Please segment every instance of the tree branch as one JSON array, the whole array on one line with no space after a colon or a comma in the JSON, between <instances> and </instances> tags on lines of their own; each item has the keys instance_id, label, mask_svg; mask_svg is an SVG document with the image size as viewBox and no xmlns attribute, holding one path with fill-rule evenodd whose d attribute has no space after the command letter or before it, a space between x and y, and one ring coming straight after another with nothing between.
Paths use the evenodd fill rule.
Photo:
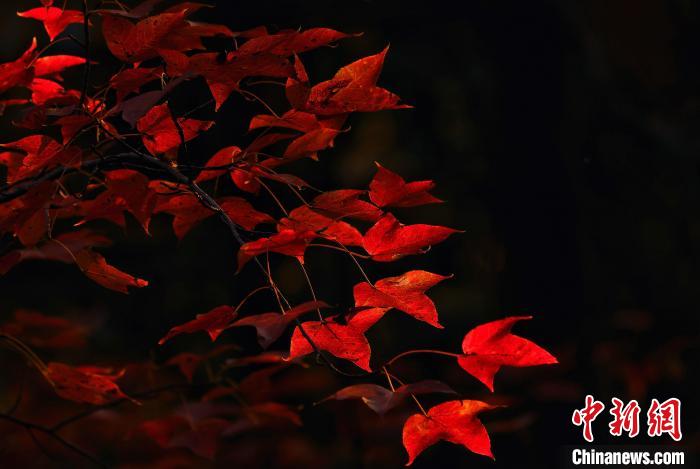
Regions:
<instances>
[{"instance_id":1,"label":"tree branch","mask_svg":"<svg viewBox=\"0 0 700 469\"><path fill-rule=\"evenodd\" d=\"M108 467L91 454L65 439L59 435L56 434L54 430L31 422L26 421L4 413L0 413L0 419L5 420L22 427L29 431L35 430L46 435L71 451L79 455L83 458L89 461L94 465L98 467L104 468Z\"/></svg>"}]
</instances>

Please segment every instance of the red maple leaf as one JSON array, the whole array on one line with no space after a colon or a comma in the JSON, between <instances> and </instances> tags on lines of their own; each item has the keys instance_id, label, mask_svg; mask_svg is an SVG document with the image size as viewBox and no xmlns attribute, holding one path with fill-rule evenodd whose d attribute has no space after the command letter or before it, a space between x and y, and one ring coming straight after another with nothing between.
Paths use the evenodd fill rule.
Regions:
<instances>
[{"instance_id":1,"label":"red maple leaf","mask_svg":"<svg viewBox=\"0 0 700 469\"><path fill-rule=\"evenodd\" d=\"M158 56L158 50L165 38L179 27L185 24L185 15L181 13L164 13L159 15L148 17L135 24L125 18L111 14L103 14L102 23L102 31L107 46L114 56L124 62L138 63Z\"/></svg>"},{"instance_id":2,"label":"red maple leaf","mask_svg":"<svg viewBox=\"0 0 700 469\"><path fill-rule=\"evenodd\" d=\"M7 179L9 183L32 176L44 170L57 165L74 166L80 163L82 151L75 147L65 147L48 136L42 135L30 135L14 142L6 143L0 146L8 151L0 153L0 163L8 167Z\"/></svg>"},{"instance_id":3,"label":"red maple leaf","mask_svg":"<svg viewBox=\"0 0 700 469\"><path fill-rule=\"evenodd\" d=\"M164 71L162 67L155 67L151 68L145 67L138 67L140 68L126 69L112 76L110 80L110 85L116 92L117 102L122 101L128 95L139 90L144 85L152 81L163 78Z\"/></svg>"},{"instance_id":4,"label":"red maple leaf","mask_svg":"<svg viewBox=\"0 0 700 469\"><path fill-rule=\"evenodd\" d=\"M408 255L423 253L429 247L445 240L452 234L459 232L458 230L439 226L420 224L406 226L402 224L391 214L387 213L372 226L364 235L363 244L366 251L371 255L373 260L381 262L388 262L396 260Z\"/></svg>"},{"instance_id":5,"label":"red maple leaf","mask_svg":"<svg viewBox=\"0 0 700 469\"><path fill-rule=\"evenodd\" d=\"M70 24L83 23L83 12L75 10L68 10L51 6L49 7L38 7L22 12L18 12L17 15L24 18L34 19L42 22L49 37L53 41L55 37L62 33Z\"/></svg>"},{"instance_id":6,"label":"red maple leaf","mask_svg":"<svg viewBox=\"0 0 700 469\"><path fill-rule=\"evenodd\" d=\"M195 319L181 325L174 327L158 342L160 346L173 337L183 333L192 333L202 331L206 331L209 335L212 341L215 341L224 330L231 326L237 315L233 307L227 305L223 305L215 308L206 313L198 314Z\"/></svg>"},{"instance_id":7,"label":"red maple leaf","mask_svg":"<svg viewBox=\"0 0 700 469\"><path fill-rule=\"evenodd\" d=\"M29 66L34 58L37 42L35 37L27 50L19 58L14 61L0 64L0 94L16 86L25 85L31 81L34 75L34 71Z\"/></svg>"},{"instance_id":8,"label":"red maple leaf","mask_svg":"<svg viewBox=\"0 0 700 469\"><path fill-rule=\"evenodd\" d=\"M43 77L45 76L49 76L53 78L60 78L58 75L68 68L85 64L86 60L85 58L71 55L54 55L52 56L46 56L37 58L34 62L33 67L35 76Z\"/></svg>"},{"instance_id":9,"label":"red maple leaf","mask_svg":"<svg viewBox=\"0 0 700 469\"><path fill-rule=\"evenodd\" d=\"M397 309L438 328L444 328L439 323L435 305L425 293L425 291L440 282L450 277L419 270L415 270L396 277L390 277L377 281L373 286L366 282L356 284L353 290L356 307L384 307Z\"/></svg>"},{"instance_id":10,"label":"red maple leaf","mask_svg":"<svg viewBox=\"0 0 700 469\"><path fill-rule=\"evenodd\" d=\"M431 408L426 415L420 414L413 415L405 422L403 430L403 443L408 453L409 459L406 465L411 465L419 454L428 447L442 440L461 445L475 453L493 458L490 446L490 440L486 429L477 417L482 412L496 407L480 401L470 400L457 400L443 403Z\"/></svg>"},{"instance_id":11,"label":"red maple leaf","mask_svg":"<svg viewBox=\"0 0 700 469\"><path fill-rule=\"evenodd\" d=\"M309 354L315 351L314 345L319 350L328 352L335 356L352 362L364 370L371 371L370 364L371 347L364 334L373 325L384 315L388 308L374 308L360 311L348 320L346 325L329 320L322 321L309 321L302 323L303 334L299 326L295 329L292 336L289 357L290 359ZM312 340L306 339L305 334Z\"/></svg>"},{"instance_id":12,"label":"red maple leaf","mask_svg":"<svg viewBox=\"0 0 700 469\"><path fill-rule=\"evenodd\" d=\"M310 241L319 235L311 231L303 231L301 232L285 229L271 236L246 243L239 249L238 256L238 272L251 259L258 255L273 252L289 256L296 257L302 264L304 253Z\"/></svg>"},{"instance_id":13,"label":"red maple leaf","mask_svg":"<svg viewBox=\"0 0 700 469\"><path fill-rule=\"evenodd\" d=\"M165 198L161 197L155 208L153 213L168 213L174 215L173 224L173 229L178 239L182 239L192 228L205 219L216 214L211 209L204 207L198 199L191 194L169 196ZM255 210L247 200L237 197L225 197L218 200L220 206L233 222L247 230L253 230L258 224L275 222L273 218L264 213Z\"/></svg>"},{"instance_id":14,"label":"red maple leaf","mask_svg":"<svg viewBox=\"0 0 700 469\"><path fill-rule=\"evenodd\" d=\"M375 112L381 110L408 108L412 106L400 104L400 97L376 85L388 48L377 54L366 57L341 68L332 79L318 84L311 89L304 109L314 114L325 116L355 112Z\"/></svg>"},{"instance_id":15,"label":"red maple leaf","mask_svg":"<svg viewBox=\"0 0 700 469\"><path fill-rule=\"evenodd\" d=\"M111 241L106 237L88 230L80 230L80 231L64 233L35 247L24 249L19 249L11 252L0 258L0 274L5 274L13 267L22 261L35 259L42 260L49 260L67 263L74 263L75 259L72 253L77 252L90 247L102 247L110 245Z\"/></svg>"},{"instance_id":16,"label":"red maple leaf","mask_svg":"<svg viewBox=\"0 0 700 469\"><path fill-rule=\"evenodd\" d=\"M129 293L128 288L133 287L140 288L148 285L148 281L138 278L119 270L113 266L108 264L102 255L89 249L83 249L75 254L75 261L83 273L88 277L103 287L124 293Z\"/></svg>"},{"instance_id":17,"label":"red maple leaf","mask_svg":"<svg viewBox=\"0 0 700 469\"><path fill-rule=\"evenodd\" d=\"M327 191L315 197L312 202L312 206L317 210L333 218L350 218L369 221L376 221L381 217L383 212L378 208L370 203L360 199L359 197L365 194L366 191L347 189L343 190Z\"/></svg>"},{"instance_id":18,"label":"red maple leaf","mask_svg":"<svg viewBox=\"0 0 700 469\"><path fill-rule=\"evenodd\" d=\"M369 198L372 202L380 207L394 206L395 207L410 207L433 203L443 202L427 192L435 187L434 182L429 180L406 183L402 177L376 163L378 170L370 184Z\"/></svg>"},{"instance_id":19,"label":"red maple leaf","mask_svg":"<svg viewBox=\"0 0 700 469\"><path fill-rule=\"evenodd\" d=\"M44 372L45 376L52 385L59 396L65 399L97 405L103 405L116 400L131 399L123 393L115 381L121 377L123 373L111 374L103 370L93 367L74 367L61 363L52 362L48 364L47 368Z\"/></svg>"},{"instance_id":20,"label":"red maple leaf","mask_svg":"<svg viewBox=\"0 0 700 469\"><path fill-rule=\"evenodd\" d=\"M319 233L322 237L342 244L348 246L362 246L362 236L356 228L346 222L340 221L336 221L331 218L324 216L305 205L292 210L285 218L281 219L278 225L278 230L289 229L301 232L306 231L314 231Z\"/></svg>"},{"instance_id":21,"label":"red maple leaf","mask_svg":"<svg viewBox=\"0 0 700 469\"><path fill-rule=\"evenodd\" d=\"M137 129L141 132L144 145L152 155L166 154L167 158L174 159L177 155L177 150L182 143L189 141L196 137L202 132L207 130L215 123L211 121L205 121L182 117L175 119L170 112L166 102L150 109L146 114L137 121Z\"/></svg>"},{"instance_id":22,"label":"red maple leaf","mask_svg":"<svg viewBox=\"0 0 700 469\"><path fill-rule=\"evenodd\" d=\"M465 355L458 358L459 365L493 391L493 382L494 376L502 366L522 367L558 363L556 358L548 352L531 341L511 333L510 331L514 324L521 320L532 319L531 315L520 317L510 317L480 325L468 332L464 338L462 348Z\"/></svg>"}]
</instances>

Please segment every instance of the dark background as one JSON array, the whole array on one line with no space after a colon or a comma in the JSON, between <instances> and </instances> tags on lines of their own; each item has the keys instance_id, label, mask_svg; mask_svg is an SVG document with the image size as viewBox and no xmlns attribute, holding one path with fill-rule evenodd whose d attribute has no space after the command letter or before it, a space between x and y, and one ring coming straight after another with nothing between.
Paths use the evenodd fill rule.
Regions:
<instances>
[{"instance_id":1,"label":"dark background","mask_svg":"<svg viewBox=\"0 0 700 469\"><path fill-rule=\"evenodd\" d=\"M535 318L515 329L553 351L562 364L535 369L506 369L497 376L495 396L441 357L408 358L399 370L409 378L441 378L468 397L507 403L509 408L486 415L498 467L555 467L563 465L562 445L583 445L580 429L570 423L571 413L589 393L609 405L610 396L639 400L644 413L651 398L680 397L683 403L684 446L690 451L700 443L697 424L699 383L697 374L700 237L698 156L700 107L700 3L656 0L399 2L260 1L219 3L214 11L198 14L198 19L223 22L237 31L262 24L275 28L326 26L365 35L304 56L313 81L326 79L341 65L391 46L380 83L401 96L416 109L352 116L352 131L337 138L336 149L324 153L319 163L301 162L293 169L320 188L366 187L376 160L410 180L432 178L446 204L396 212L402 221L442 224L466 230L423 256L371 269L374 278L401 272L403 266L456 275L432 292L446 330L439 331L394 314L371 330L376 364L405 349L434 347L458 351L462 335L477 324L509 315L532 314ZM32 263L18 267L0 281L3 316L17 307L33 307L51 314L77 315L95 326L92 345L96 357L142 361L153 355L159 361L178 350L176 346L157 351L153 345L170 327L222 303L232 303L257 282L252 271L233 277L235 252L225 229L212 219L177 244L165 221L157 222L150 239L132 223L122 243L105 253L112 263L151 281L152 286L124 297L89 283L72 266ZM337 403L303 412L311 441L301 446L320 467L397 467L405 462L400 440L400 423L414 408L382 421L358 405ZM312 252L307 260L318 295L339 303L350 301L349 286L360 280L353 266L333 254ZM245 116L258 107L235 97L222 108L217 126L191 152L202 162L221 146L245 142ZM45 40L37 25L13 16L29 2L3 2L0 8L2 61L14 59L34 34ZM414 467L494 467L494 463L445 442L425 451ZM295 268L282 265L277 272L291 292L305 290ZM608 410L596 421L597 442L624 443L626 439L606 440ZM208 98L205 92L173 97L184 110ZM180 348L207 347L203 337L184 340ZM3 142L18 137L15 131L2 122ZM275 459L274 435L261 465ZM666 436L653 443L671 445Z\"/></svg>"}]
</instances>

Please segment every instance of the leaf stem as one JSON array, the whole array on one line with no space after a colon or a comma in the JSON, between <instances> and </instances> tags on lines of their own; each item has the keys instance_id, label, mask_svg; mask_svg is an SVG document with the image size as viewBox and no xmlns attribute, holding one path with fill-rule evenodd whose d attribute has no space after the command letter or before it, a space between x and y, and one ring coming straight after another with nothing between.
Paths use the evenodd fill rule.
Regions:
<instances>
[{"instance_id":1,"label":"leaf stem","mask_svg":"<svg viewBox=\"0 0 700 469\"><path fill-rule=\"evenodd\" d=\"M416 354L431 354L448 356L456 358L462 357L465 355L450 352L437 350L427 349L418 349L414 350L409 350L401 353L392 358L384 364L388 366L396 361L406 356Z\"/></svg>"}]
</instances>

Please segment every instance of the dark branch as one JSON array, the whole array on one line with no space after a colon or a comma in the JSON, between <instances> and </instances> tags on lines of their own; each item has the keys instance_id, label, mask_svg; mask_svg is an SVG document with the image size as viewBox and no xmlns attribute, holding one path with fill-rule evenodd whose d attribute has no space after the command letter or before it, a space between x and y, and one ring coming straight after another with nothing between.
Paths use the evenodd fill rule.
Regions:
<instances>
[{"instance_id":1,"label":"dark branch","mask_svg":"<svg viewBox=\"0 0 700 469\"><path fill-rule=\"evenodd\" d=\"M22 427L31 432L31 431L35 430L46 435L66 448L79 455L83 458L89 461L95 466L104 468L108 467L89 453L55 433L52 429L2 413L0 413L0 419L5 420Z\"/></svg>"}]
</instances>

